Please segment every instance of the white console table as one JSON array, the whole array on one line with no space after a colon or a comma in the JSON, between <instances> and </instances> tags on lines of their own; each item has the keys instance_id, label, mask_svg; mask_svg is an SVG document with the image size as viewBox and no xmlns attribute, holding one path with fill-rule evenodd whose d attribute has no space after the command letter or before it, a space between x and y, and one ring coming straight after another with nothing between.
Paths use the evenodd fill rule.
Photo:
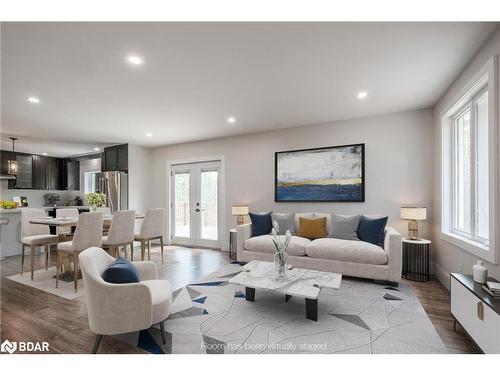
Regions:
<instances>
[{"instance_id":1,"label":"white console table","mask_svg":"<svg viewBox=\"0 0 500 375\"><path fill-rule=\"evenodd\" d=\"M451 273L451 312L456 322L458 322L481 350L485 353L490 354L500 354L500 301L495 300L486 292L482 289L482 285L473 281L472 276L455 273Z\"/></svg>"}]
</instances>

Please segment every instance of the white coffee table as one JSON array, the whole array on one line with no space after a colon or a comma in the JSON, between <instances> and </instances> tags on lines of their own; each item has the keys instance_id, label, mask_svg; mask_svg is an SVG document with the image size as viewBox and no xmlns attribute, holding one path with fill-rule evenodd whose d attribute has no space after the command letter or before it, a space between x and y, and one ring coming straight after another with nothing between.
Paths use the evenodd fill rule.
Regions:
<instances>
[{"instance_id":1,"label":"white coffee table","mask_svg":"<svg viewBox=\"0 0 500 375\"><path fill-rule=\"evenodd\" d=\"M321 288L331 288L338 289L340 286L342 275L338 273L325 272L298 268L293 268L288 271L288 277L284 280L274 280L274 264L270 262L256 261L251 261L242 267L243 271L229 280L230 283L246 287L246 301L255 302L255 290L260 289L280 292L284 294L286 302L293 296L305 298L306 310L306 317L314 321L318 321L318 299Z\"/></svg>"}]
</instances>

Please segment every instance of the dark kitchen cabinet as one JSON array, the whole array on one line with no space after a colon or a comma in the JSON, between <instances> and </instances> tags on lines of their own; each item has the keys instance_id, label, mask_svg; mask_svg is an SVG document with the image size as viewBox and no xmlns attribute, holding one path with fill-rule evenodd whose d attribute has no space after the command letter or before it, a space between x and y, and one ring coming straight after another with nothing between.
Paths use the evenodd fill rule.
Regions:
<instances>
[{"instance_id":1,"label":"dark kitchen cabinet","mask_svg":"<svg viewBox=\"0 0 500 375\"><path fill-rule=\"evenodd\" d=\"M115 146L106 147L102 155L102 172L111 171L128 171L128 144L124 144Z\"/></svg>"},{"instance_id":2,"label":"dark kitchen cabinet","mask_svg":"<svg viewBox=\"0 0 500 375\"><path fill-rule=\"evenodd\" d=\"M59 171L59 163L57 158L49 157L45 157L36 155L34 158L34 185L36 190L61 190L62 188L60 184Z\"/></svg>"},{"instance_id":3,"label":"dark kitchen cabinet","mask_svg":"<svg viewBox=\"0 0 500 375\"><path fill-rule=\"evenodd\" d=\"M0 164L1 174L5 175L8 174L8 160L10 160L10 158L11 152L2 150L0 156L1 159Z\"/></svg>"},{"instance_id":4,"label":"dark kitchen cabinet","mask_svg":"<svg viewBox=\"0 0 500 375\"><path fill-rule=\"evenodd\" d=\"M33 179L32 175L33 165L33 159L32 155L24 154L12 154L8 157L17 160L18 166L18 172L14 179L9 180L8 187L11 189L33 189Z\"/></svg>"},{"instance_id":5,"label":"dark kitchen cabinet","mask_svg":"<svg viewBox=\"0 0 500 375\"><path fill-rule=\"evenodd\" d=\"M59 159L59 185L62 190L80 190L79 182L80 174L79 161L72 160L66 159Z\"/></svg>"}]
</instances>

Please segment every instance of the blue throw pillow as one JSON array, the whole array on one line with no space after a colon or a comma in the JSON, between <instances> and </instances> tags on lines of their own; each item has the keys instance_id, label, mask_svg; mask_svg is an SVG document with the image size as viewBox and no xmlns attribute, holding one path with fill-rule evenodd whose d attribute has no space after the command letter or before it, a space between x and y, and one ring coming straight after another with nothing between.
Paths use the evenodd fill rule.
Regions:
<instances>
[{"instance_id":1,"label":"blue throw pillow","mask_svg":"<svg viewBox=\"0 0 500 375\"><path fill-rule=\"evenodd\" d=\"M357 234L360 240L374 244L379 246L383 248L384 244L385 229L388 219L388 217L379 218L373 219L365 216L361 216L357 230Z\"/></svg>"},{"instance_id":2,"label":"blue throw pillow","mask_svg":"<svg viewBox=\"0 0 500 375\"><path fill-rule=\"evenodd\" d=\"M109 283L123 284L126 283L134 283L139 282L139 274L137 268L129 261L123 258L119 257L107 267L104 271L102 275L103 280Z\"/></svg>"},{"instance_id":3,"label":"blue throw pillow","mask_svg":"<svg viewBox=\"0 0 500 375\"><path fill-rule=\"evenodd\" d=\"M249 213L251 221L251 237L263 235L270 234L272 229L272 223L271 212L264 214L259 214Z\"/></svg>"}]
</instances>

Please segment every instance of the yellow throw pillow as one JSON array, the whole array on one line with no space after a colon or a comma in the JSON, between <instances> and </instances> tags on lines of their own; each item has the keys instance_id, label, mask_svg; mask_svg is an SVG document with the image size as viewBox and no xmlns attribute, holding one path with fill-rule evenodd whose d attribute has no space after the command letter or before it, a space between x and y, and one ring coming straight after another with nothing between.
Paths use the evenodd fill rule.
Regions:
<instances>
[{"instance_id":1,"label":"yellow throw pillow","mask_svg":"<svg viewBox=\"0 0 500 375\"><path fill-rule=\"evenodd\" d=\"M326 224L326 217L315 219L311 219L300 217L299 220L299 231L298 236L313 239L322 238L326 237L326 232L325 228Z\"/></svg>"}]
</instances>

